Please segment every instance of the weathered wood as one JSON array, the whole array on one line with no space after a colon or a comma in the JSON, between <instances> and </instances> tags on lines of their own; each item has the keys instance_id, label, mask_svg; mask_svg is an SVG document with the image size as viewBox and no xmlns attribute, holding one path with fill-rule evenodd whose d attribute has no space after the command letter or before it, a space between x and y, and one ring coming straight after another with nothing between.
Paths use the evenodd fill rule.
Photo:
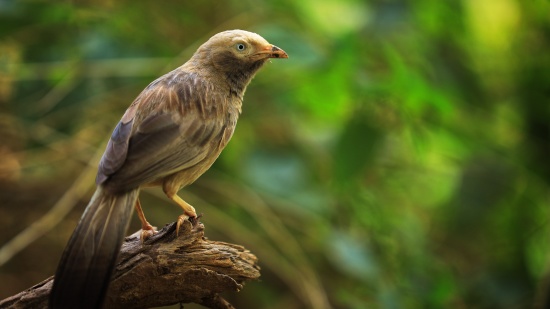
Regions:
<instances>
[{"instance_id":1,"label":"weathered wood","mask_svg":"<svg viewBox=\"0 0 550 309\"><path fill-rule=\"evenodd\" d=\"M260 274L256 256L241 246L222 242L208 240L204 236L204 225L198 221L195 225L186 220L182 225L176 238L176 223L169 224L142 244L140 240L140 231L126 238L122 246L118 264L113 277L105 305L109 308L146 308L164 306L180 303L198 303L210 308L235 308L218 294L225 291L239 291L246 281L258 279ZM46 308L49 294L53 281L53 276L44 281L18 294L0 301L0 308Z\"/></svg>"}]
</instances>

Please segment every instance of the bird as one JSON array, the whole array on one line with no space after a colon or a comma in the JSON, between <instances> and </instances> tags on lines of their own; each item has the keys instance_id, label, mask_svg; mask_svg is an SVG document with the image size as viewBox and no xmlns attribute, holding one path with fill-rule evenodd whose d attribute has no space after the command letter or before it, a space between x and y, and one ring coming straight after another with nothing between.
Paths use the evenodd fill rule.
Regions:
<instances>
[{"instance_id":1,"label":"bird","mask_svg":"<svg viewBox=\"0 0 550 309\"><path fill-rule=\"evenodd\" d=\"M142 241L156 232L146 219L139 201L140 188L160 186L168 198L184 211L177 221L177 231L184 220L197 218L195 208L176 195L180 189L192 183L210 168L233 135L242 107L243 98L247 87L260 68L272 58L289 58L287 53L255 33L243 30L228 30L216 34L199 47L189 60L181 66L151 82L136 98L127 109L113 131L99 164L96 179L96 190L87 206L65 248L57 268L49 301L50 308L102 308L117 257L134 208L142 224Z\"/></svg>"}]
</instances>

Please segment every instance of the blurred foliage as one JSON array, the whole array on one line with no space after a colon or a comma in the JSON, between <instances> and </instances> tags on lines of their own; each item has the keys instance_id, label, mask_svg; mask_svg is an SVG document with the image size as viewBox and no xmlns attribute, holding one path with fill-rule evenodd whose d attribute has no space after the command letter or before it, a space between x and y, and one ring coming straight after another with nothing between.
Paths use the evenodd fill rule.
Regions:
<instances>
[{"instance_id":1,"label":"blurred foliage","mask_svg":"<svg viewBox=\"0 0 550 309\"><path fill-rule=\"evenodd\" d=\"M257 32L289 53L290 59L266 65L247 90L242 118L232 141L212 169L193 185L180 193L202 213L208 237L244 245L260 258L263 279L228 297L239 308L529 308L546 294L540 287L549 270L550 98L550 2L542 0L473 0L451 1L428 0L180 1L0 1L0 245L6 243L46 213L85 169L94 169L111 130L135 96L153 79L183 63L199 45L216 32L236 28ZM92 181L67 218L0 268L0 299L16 293L52 274L65 244L94 188ZM143 190L142 204L150 222L160 226L175 219L179 212L156 190Z\"/></svg>"}]
</instances>

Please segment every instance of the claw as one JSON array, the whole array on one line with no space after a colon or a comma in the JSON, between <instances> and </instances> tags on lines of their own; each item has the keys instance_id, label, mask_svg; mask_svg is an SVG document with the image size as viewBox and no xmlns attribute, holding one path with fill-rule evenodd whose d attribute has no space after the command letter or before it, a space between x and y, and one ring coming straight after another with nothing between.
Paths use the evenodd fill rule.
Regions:
<instances>
[{"instance_id":1,"label":"claw","mask_svg":"<svg viewBox=\"0 0 550 309\"><path fill-rule=\"evenodd\" d=\"M148 239L152 236L157 233L157 231L153 226L149 225L145 226L143 226L140 235L140 239L142 244Z\"/></svg>"},{"instance_id":2,"label":"claw","mask_svg":"<svg viewBox=\"0 0 550 309\"><path fill-rule=\"evenodd\" d=\"M189 215L183 214L179 216L177 220L176 231L176 237L178 237L180 228L184 221L185 221L191 217L187 216Z\"/></svg>"}]
</instances>

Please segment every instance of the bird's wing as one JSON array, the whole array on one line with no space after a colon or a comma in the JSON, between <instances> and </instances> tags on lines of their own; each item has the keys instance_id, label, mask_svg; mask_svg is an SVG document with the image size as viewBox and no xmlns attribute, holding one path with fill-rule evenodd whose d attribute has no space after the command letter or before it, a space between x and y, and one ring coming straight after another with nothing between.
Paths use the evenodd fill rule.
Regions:
<instances>
[{"instance_id":1,"label":"bird's wing","mask_svg":"<svg viewBox=\"0 0 550 309\"><path fill-rule=\"evenodd\" d=\"M115 128L108 143L105 151L100 161L98 171L96 178L96 183L98 184L102 183L106 180L121 167L126 159L131 132L133 123L133 119L125 124L121 120Z\"/></svg>"},{"instance_id":2,"label":"bird's wing","mask_svg":"<svg viewBox=\"0 0 550 309\"><path fill-rule=\"evenodd\" d=\"M115 129L100 163L98 174L98 184L108 180L110 186L119 190L128 190L154 181L175 172L195 166L216 149L227 136L225 104L221 95L213 95L210 88L190 73L177 77L167 75L152 83L136 100ZM135 115L128 115L129 111Z\"/></svg>"}]
</instances>

